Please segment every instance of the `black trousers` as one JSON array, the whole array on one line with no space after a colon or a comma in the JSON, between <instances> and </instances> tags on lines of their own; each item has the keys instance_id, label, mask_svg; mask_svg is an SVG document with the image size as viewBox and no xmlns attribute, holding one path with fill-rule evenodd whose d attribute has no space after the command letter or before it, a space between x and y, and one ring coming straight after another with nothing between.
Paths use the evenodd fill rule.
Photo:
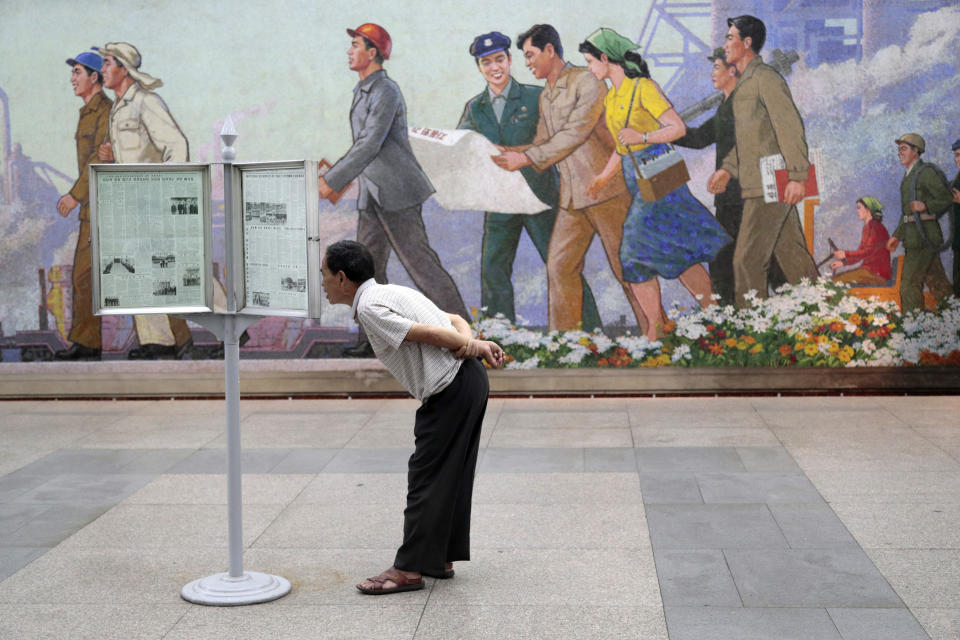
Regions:
<instances>
[{"instance_id":1,"label":"black trousers","mask_svg":"<svg viewBox=\"0 0 960 640\"><path fill-rule=\"evenodd\" d=\"M476 359L468 359L463 362L455 379L443 390L427 399L417 412L414 430L415 451L409 460L407 505L404 514L404 537L393 565L400 570L439 574L444 571L446 562L469 560L469 539L473 485L481 431L489 390L487 375L482 363Z\"/></svg>"}]
</instances>

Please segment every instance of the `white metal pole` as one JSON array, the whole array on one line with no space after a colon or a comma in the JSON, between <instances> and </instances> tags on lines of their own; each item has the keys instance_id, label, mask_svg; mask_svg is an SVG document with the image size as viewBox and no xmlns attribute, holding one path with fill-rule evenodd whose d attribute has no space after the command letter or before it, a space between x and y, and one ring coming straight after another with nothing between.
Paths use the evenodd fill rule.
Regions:
<instances>
[{"instance_id":1,"label":"white metal pole","mask_svg":"<svg viewBox=\"0 0 960 640\"><path fill-rule=\"evenodd\" d=\"M238 321L234 282L234 266L237 260L234 254L236 229L234 220L232 166L237 154L231 146L237 137L232 120L228 116L221 132L223 168L224 200L225 265L226 313L222 314L222 337L224 344L226 418L227 428L227 454L229 571L194 581L183 587L180 595L186 600L199 604L225 606L252 604L274 600L289 593L291 586L288 580L274 575L243 571L241 441L239 411L239 346L238 325L245 326L246 322Z\"/></svg>"}]
</instances>

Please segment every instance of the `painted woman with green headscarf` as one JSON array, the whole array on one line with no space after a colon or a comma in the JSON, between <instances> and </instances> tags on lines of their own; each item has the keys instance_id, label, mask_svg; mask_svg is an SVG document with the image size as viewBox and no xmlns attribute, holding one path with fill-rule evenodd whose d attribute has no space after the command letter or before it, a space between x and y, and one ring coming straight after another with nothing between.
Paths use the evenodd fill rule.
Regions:
<instances>
[{"instance_id":1,"label":"painted woman with green headscarf","mask_svg":"<svg viewBox=\"0 0 960 640\"><path fill-rule=\"evenodd\" d=\"M882 221L883 206L875 197L865 196L857 200L856 207L857 217L864 222L859 248L852 251L836 250L833 256L838 259L829 265L834 271L843 266L862 262L861 266L841 273L834 273L833 281L844 283L885 284L891 279L891 266L890 253L885 246L890 236Z\"/></svg>"},{"instance_id":2,"label":"painted woman with green headscarf","mask_svg":"<svg viewBox=\"0 0 960 640\"><path fill-rule=\"evenodd\" d=\"M656 339L662 334L660 323L661 298L658 277L679 280L703 307L713 303L710 277L702 263L712 259L731 239L705 206L694 197L685 184L655 202L644 201L639 192L635 168L670 150L668 143L686 134L686 126L656 82L651 79L646 63L635 50L638 45L610 29L600 28L578 46L587 61L589 70L600 80L610 80L612 85L604 101L606 124L617 145L603 171L595 177L588 190L592 192L601 188L620 170L633 197L624 225L620 253L624 281L628 282L648 323L647 338Z\"/></svg>"}]
</instances>

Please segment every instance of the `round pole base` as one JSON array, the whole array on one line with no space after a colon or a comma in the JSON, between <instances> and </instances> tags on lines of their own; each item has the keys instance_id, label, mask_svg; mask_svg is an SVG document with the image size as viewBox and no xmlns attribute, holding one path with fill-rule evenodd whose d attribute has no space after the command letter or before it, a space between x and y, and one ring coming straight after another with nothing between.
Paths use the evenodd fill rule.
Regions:
<instances>
[{"instance_id":1,"label":"round pole base","mask_svg":"<svg viewBox=\"0 0 960 640\"><path fill-rule=\"evenodd\" d=\"M237 606L267 602L283 597L291 591L290 581L278 576L256 572L245 572L239 577L230 577L227 572L216 574L190 582L181 589L181 598L196 604L218 606Z\"/></svg>"}]
</instances>

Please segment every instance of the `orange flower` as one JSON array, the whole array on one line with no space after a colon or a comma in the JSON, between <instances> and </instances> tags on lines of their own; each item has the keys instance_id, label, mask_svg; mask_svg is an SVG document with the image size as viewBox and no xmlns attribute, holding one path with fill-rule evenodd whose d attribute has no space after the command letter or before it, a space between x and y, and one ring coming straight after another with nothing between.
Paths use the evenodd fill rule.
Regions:
<instances>
[{"instance_id":1,"label":"orange flower","mask_svg":"<svg viewBox=\"0 0 960 640\"><path fill-rule=\"evenodd\" d=\"M669 320L663 325L663 330L665 334L669 334L674 332L676 325L675 321Z\"/></svg>"},{"instance_id":2,"label":"orange flower","mask_svg":"<svg viewBox=\"0 0 960 640\"><path fill-rule=\"evenodd\" d=\"M794 350L788 345L784 344L779 346L779 351L782 356L788 356Z\"/></svg>"},{"instance_id":3,"label":"orange flower","mask_svg":"<svg viewBox=\"0 0 960 640\"><path fill-rule=\"evenodd\" d=\"M747 336L742 339L749 345L752 345L756 343L756 339L752 336Z\"/></svg>"},{"instance_id":4,"label":"orange flower","mask_svg":"<svg viewBox=\"0 0 960 640\"><path fill-rule=\"evenodd\" d=\"M843 330L844 325L840 322L835 321L830 323L829 328L830 332L839 332Z\"/></svg>"},{"instance_id":5,"label":"orange flower","mask_svg":"<svg viewBox=\"0 0 960 640\"><path fill-rule=\"evenodd\" d=\"M738 342L739 341L735 338L730 338L726 339L724 343L725 345L732 348L737 346Z\"/></svg>"},{"instance_id":6,"label":"orange flower","mask_svg":"<svg viewBox=\"0 0 960 640\"><path fill-rule=\"evenodd\" d=\"M707 349L715 355L719 355L722 353L722 349L721 345L716 343L712 343L707 345Z\"/></svg>"},{"instance_id":7,"label":"orange flower","mask_svg":"<svg viewBox=\"0 0 960 640\"><path fill-rule=\"evenodd\" d=\"M861 324L861 317L858 313L854 313L850 315L848 319L850 323L854 325L858 325Z\"/></svg>"}]
</instances>

